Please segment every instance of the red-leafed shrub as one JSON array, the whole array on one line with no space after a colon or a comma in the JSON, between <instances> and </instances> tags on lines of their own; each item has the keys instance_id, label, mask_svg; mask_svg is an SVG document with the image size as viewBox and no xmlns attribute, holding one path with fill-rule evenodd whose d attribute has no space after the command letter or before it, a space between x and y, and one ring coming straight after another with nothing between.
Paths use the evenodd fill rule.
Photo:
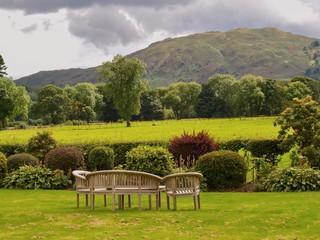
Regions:
<instances>
[{"instance_id":1,"label":"red-leafed shrub","mask_svg":"<svg viewBox=\"0 0 320 240\"><path fill-rule=\"evenodd\" d=\"M175 137L169 141L168 149L172 153L179 168L182 164L187 167L193 167L197 159L201 156L207 153L219 149L213 138L209 136L208 131L202 131L197 133L193 132L192 134L185 132L179 137Z\"/></svg>"}]
</instances>

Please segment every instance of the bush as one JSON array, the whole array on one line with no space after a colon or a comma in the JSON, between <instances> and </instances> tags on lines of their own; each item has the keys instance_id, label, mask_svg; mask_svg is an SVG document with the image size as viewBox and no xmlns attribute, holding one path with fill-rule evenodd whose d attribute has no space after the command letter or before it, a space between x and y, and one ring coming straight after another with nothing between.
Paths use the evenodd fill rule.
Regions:
<instances>
[{"instance_id":1,"label":"bush","mask_svg":"<svg viewBox=\"0 0 320 240\"><path fill-rule=\"evenodd\" d=\"M0 147L0 151L6 155L6 157L19 153L24 153L25 151L25 145L19 144L1 144Z\"/></svg>"},{"instance_id":2,"label":"bush","mask_svg":"<svg viewBox=\"0 0 320 240\"><path fill-rule=\"evenodd\" d=\"M239 139L235 139L233 140L228 141L220 143L219 144L219 150L228 150L232 151L237 152L241 149L246 148L248 144L248 140Z\"/></svg>"},{"instance_id":3,"label":"bush","mask_svg":"<svg viewBox=\"0 0 320 240\"><path fill-rule=\"evenodd\" d=\"M266 161L273 165L277 164L279 160L276 158L280 155L285 154L279 146L281 142L280 140L272 139L267 139L265 140L252 140L248 142L248 145L246 149L251 152L251 154L255 157L262 158L266 159Z\"/></svg>"},{"instance_id":4,"label":"bush","mask_svg":"<svg viewBox=\"0 0 320 240\"><path fill-rule=\"evenodd\" d=\"M214 142L213 138L211 138L207 132L203 131L196 134L195 133L191 134L185 132L179 137L175 137L170 140L168 148L171 153L172 153L174 157L177 162L177 166L179 167L181 166L180 159L184 165L188 167L193 167L195 163L201 155L212 151L217 149L218 147Z\"/></svg>"},{"instance_id":5,"label":"bush","mask_svg":"<svg viewBox=\"0 0 320 240\"><path fill-rule=\"evenodd\" d=\"M70 177L73 170L82 169L85 167L84 160L84 158L79 148L73 147L58 147L56 148L51 150L46 154L44 162L45 162L46 167L50 168L52 170L57 170L55 169L63 170L66 175L70 175Z\"/></svg>"},{"instance_id":6,"label":"bush","mask_svg":"<svg viewBox=\"0 0 320 240\"><path fill-rule=\"evenodd\" d=\"M27 151L42 160L43 160L45 156L49 151L57 146L56 140L51 136L52 134L53 133L46 131L42 131L44 132L38 132L35 134L37 135L30 138L27 145Z\"/></svg>"},{"instance_id":7,"label":"bush","mask_svg":"<svg viewBox=\"0 0 320 240\"><path fill-rule=\"evenodd\" d=\"M221 150L208 153L200 157L196 165L195 170L199 171L203 174L207 181L207 185L209 190L219 190L230 189L242 186L246 181L246 172L247 174L246 164L244 158L237 153L227 150Z\"/></svg>"},{"instance_id":8,"label":"bush","mask_svg":"<svg viewBox=\"0 0 320 240\"><path fill-rule=\"evenodd\" d=\"M7 173L7 160L5 155L1 152L0 153L0 187L4 186L2 184L3 180L5 177Z\"/></svg>"},{"instance_id":9,"label":"bush","mask_svg":"<svg viewBox=\"0 0 320 240\"><path fill-rule=\"evenodd\" d=\"M306 157L306 164L313 168L315 168L320 169L320 149L318 148L313 147L315 146L309 146L311 147L302 148L300 151L302 156L305 157ZM301 166L301 163L300 164Z\"/></svg>"},{"instance_id":10,"label":"bush","mask_svg":"<svg viewBox=\"0 0 320 240\"><path fill-rule=\"evenodd\" d=\"M91 150L89 154L88 163L88 169L91 170L109 170L113 169L114 165L114 150L109 147L99 146L101 147L96 147Z\"/></svg>"},{"instance_id":11,"label":"bush","mask_svg":"<svg viewBox=\"0 0 320 240\"><path fill-rule=\"evenodd\" d=\"M267 191L283 192L304 191L309 191L320 190L320 171L309 168L303 169L305 168L293 168L283 169L279 168L270 173L264 181L263 183Z\"/></svg>"},{"instance_id":12,"label":"bush","mask_svg":"<svg viewBox=\"0 0 320 240\"><path fill-rule=\"evenodd\" d=\"M129 170L133 170L146 172L154 174L160 176L164 176L170 174L172 171L172 164L173 166L172 155L168 151L168 150L162 147L146 146L141 145L137 147L130 150L126 155L126 162L125 169Z\"/></svg>"},{"instance_id":13,"label":"bush","mask_svg":"<svg viewBox=\"0 0 320 240\"><path fill-rule=\"evenodd\" d=\"M58 189L65 188L71 184L67 177L62 175L58 171L54 172L49 169L39 166L24 166L11 173L5 178L4 183L4 187L7 188L12 189L16 188L21 189Z\"/></svg>"},{"instance_id":14,"label":"bush","mask_svg":"<svg viewBox=\"0 0 320 240\"><path fill-rule=\"evenodd\" d=\"M8 172L10 173L18 169L19 169L19 167L26 165L30 166L34 166L39 165L39 161L37 158L30 154L26 153L19 153L21 154L16 154L9 156L7 160L7 164Z\"/></svg>"}]
</instances>

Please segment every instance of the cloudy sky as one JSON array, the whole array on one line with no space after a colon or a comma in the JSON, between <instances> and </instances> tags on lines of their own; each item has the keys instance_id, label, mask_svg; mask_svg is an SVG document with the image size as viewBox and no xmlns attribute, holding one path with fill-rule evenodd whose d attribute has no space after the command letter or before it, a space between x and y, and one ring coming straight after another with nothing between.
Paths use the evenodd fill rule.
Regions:
<instances>
[{"instance_id":1,"label":"cloudy sky","mask_svg":"<svg viewBox=\"0 0 320 240\"><path fill-rule=\"evenodd\" d=\"M320 38L320 1L316 0L0 0L0 52L6 63L8 75L15 79L24 76L45 70L65 69L77 67L84 68L97 66L103 62L111 60L114 55L119 54L125 55L146 47L151 43L170 37L174 37L208 31L225 31L236 28L252 28L275 27L298 34Z\"/></svg>"}]
</instances>

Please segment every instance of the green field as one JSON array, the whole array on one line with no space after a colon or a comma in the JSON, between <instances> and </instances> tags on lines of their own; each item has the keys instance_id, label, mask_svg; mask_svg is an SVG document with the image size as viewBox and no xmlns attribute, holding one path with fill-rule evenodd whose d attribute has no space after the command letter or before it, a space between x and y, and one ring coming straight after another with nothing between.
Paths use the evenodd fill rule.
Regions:
<instances>
[{"instance_id":1,"label":"green field","mask_svg":"<svg viewBox=\"0 0 320 240\"><path fill-rule=\"evenodd\" d=\"M84 206L84 199L82 195L80 208L76 208L76 196L75 191L61 190L10 190L0 189L0 239L12 239L16 240L33 239L118 239L212 239L249 240L266 239L270 240L319 239L320 210L320 192L280 193L201 193L201 209L197 211L193 210L192 198L178 198L178 211L167 210L165 204L165 195L161 195L164 205L158 212L154 209L148 210L147 198L143 198L143 211L137 210L137 199L133 197L133 209L111 211L111 206L103 207L102 196L97 196L95 212Z\"/></svg>"},{"instance_id":2,"label":"green field","mask_svg":"<svg viewBox=\"0 0 320 240\"><path fill-rule=\"evenodd\" d=\"M206 130L217 141L223 141L242 138L245 139L259 139L276 138L278 133L279 127L274 127L273 123L275 119L274 117L261 117L257 118L250 118L210 119L195 119L173 120L138 122L132 122L132 127L129 128L125 127L125 123L117 123L95 124L80 126L61 126L20 130L8 130L0 131L0 144L9 143L18 143L25 144L35 133L45 129L53 132L53 137L57 140L59 144L85 143L92 142L108 142L112 143L127 142L162 141L167 141L172 137L181 135L184 130L188 132Z\"/></svg>"}]
</instances>

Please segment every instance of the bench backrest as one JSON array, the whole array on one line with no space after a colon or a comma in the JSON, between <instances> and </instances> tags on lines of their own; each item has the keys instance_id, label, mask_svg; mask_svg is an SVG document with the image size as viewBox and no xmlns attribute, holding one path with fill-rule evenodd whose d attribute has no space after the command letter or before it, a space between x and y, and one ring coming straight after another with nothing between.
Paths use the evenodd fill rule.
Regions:
<instances>
[{"instance_id":1,"label":"bench backrest","mask_svg":"<svg viewBox=\"0 0 320 240\"><path fill-rule=\"evenodd\" d=\"M191 190L194 191L198 190L200 187L200 181L202 177L203 177L201 173L193 172L189 172L187 173L183 173L173 174L166 176L163 178L163 182L164 182L166 187L166 191L183 192Z\"/></svg>"}]
</instances>

